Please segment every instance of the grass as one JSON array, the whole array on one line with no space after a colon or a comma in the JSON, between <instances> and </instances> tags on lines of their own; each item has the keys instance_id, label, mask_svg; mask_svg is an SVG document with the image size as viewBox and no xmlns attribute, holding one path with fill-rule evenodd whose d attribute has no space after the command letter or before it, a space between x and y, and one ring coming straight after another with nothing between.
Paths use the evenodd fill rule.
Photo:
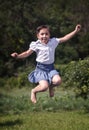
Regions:
<instances>
[{"instance_id":1,"label":"grass","mask_svg":"<svg viewBox=\"0 0 89 130\"><path fill-rule=\"evenodd\" d=\"M70 112L66 111L60 111L58 112L40 112L24 113L25 114L21 113L20 115L12 115L2 116L0 122L0 130L43 130L41 129L46 130L89 130L89 115L85 114L84 115L81 111L81 115L79 112L75 111Z\"/></svg>"},{"instance_id":2,"label":"grass","mask_svg":"<svg viewBox=\"0 0 89 130\"><path fill-rule=\"evenodd\" d=\"M0 130L42 130L89 130L89 113L85 113L84 109L84 105L85 101L81 99L79 99L75 100L73 91L71 90L62 90L61 88L56 90L55 95L55 97L51 99L48 96L48 92L40 93L37 95L38 101L38 103L34 105L31 102L29 98L30 90L30 88L22 88L22 89L4 90L6 89L0 90L1 97L0 98Z\"/></svg>"}]
</instances>

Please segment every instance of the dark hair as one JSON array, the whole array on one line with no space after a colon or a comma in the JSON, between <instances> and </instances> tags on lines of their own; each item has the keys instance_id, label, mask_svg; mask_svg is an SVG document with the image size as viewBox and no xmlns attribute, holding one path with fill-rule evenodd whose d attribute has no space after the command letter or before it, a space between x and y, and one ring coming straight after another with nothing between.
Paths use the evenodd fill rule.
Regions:
<instances>
[{"instance_id":1,"label":"dark hair","mask_svg":"<svg viewBox=\"0 0 89 130\"><path fill-rule=\"evenodd\" d=\"M48 26L46 25L40 25L42 26L38 26L36 30L36 34L38 34L39 33L41 29L45 28L48 29L49 33L50 31L50 30Z\"/></svg>"}]
</instances>

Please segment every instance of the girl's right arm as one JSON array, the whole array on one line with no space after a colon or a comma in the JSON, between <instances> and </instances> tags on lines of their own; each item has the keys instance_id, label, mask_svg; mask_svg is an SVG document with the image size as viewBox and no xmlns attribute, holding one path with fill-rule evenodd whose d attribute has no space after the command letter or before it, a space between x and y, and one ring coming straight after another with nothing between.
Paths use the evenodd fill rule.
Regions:
<instances>
[{"instance_id":1,"label":"girl's right arm","mask_svg":"<svg viewBox=\"0 0 89 130\"><path fill-rule=\"evenodd\" d=\"M12 57L20 59L18 58L25 58L32 54L33 52L34 51L30 49L26 51L24 51L24 52L19 54L15 52L11 54Z\"/></svg>"}]
</instances>

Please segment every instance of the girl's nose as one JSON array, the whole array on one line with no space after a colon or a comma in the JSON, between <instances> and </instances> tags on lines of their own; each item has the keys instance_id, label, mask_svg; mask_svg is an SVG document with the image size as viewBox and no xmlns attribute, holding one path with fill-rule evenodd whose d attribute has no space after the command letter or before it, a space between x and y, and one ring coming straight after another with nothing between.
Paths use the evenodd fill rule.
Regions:
<instances>
[{"instance_id":1,"label":"girl's nose","mask_svg":"<svg viewBox=\"0 0 89 130\"><path fill-rule=\"evenodd\" d=\"M46 34L44 34L43 37L46 37Z\"/></svg>"}]
</instances>

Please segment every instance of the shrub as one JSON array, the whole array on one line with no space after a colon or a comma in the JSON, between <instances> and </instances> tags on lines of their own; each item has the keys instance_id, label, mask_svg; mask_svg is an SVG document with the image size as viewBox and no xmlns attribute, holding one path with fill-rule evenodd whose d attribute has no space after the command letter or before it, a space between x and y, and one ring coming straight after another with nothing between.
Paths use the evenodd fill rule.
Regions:
<instances>
[{"instance_id":1,"label":"shrub","mask_svg":"<svg viewBox=\"0 0 89 130\"><path fill-rule=\"evenodd\" d=\"M28 85L27 75L24 71L24 73L21 73L18 77L17 79L18 83L18 87L21 88Z\"/></svg>"},{"instance_id":2,"label":"shrub","mask_svg":"<svg viewBox=\"0 0 89 130\"><path fill-rule=\"evenodd\" d=\"M66 65L63 69L62 71L61 69L61 73L63 77L63 82L64 82L63 86L66 87L70 87L68 86L72 87L76 87L76 91L74 92L76 92L76 96L81 96L85 98L87 98L87 96L89 93L89 58L88 58L84 60L80 60L77 62L73 61Z\"/></svg>"},{"instance_id":3,"label":"shrub","mask_svg":"<svg viewBox=\"0 0 89 130\"><path fill-rule=\"evenodd\" d=\"M5 87L8 89L12 89L16 87L17 87L18 84L17 79L16 77L11 77L7 79Z\"/></svg>"},{"instance_id":4,"label":"shrub","mask_svg":"<svg viewBox=\"0 0 89 130\"><path fill-rule=\"evenodd\" d=\"M14 75L12 76L1 78L0 79L0 87L6 87L4 88L8 89L17 88L15 87L20 88L25 87L30 85L30 87L34 87L33 86L30 82L29 84L28 78L28 74L32 71L32 67L31 66L26 68L20 67L18 70L18 72L12 74Z\"/></svg>"},{"instance_id":5,"label":"shrub","mask_svg":"<svg viewBox=\"0 0 89 130\"><path fill-rule=\"evenodd\" d=\"M0 87L4 87L5 85L5 79L1 78L0 79Z\"/></svg>"}]
</instances>

